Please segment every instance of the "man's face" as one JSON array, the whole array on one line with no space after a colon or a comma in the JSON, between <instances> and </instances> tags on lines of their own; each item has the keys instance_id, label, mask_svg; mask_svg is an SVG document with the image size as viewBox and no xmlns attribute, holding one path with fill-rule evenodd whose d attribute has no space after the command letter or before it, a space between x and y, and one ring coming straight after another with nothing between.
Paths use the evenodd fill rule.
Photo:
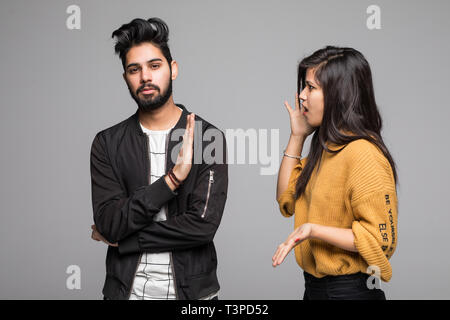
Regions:
<instances>
[{"instance_id":1,"label":"man's face","mask_svg":"<svg viewBox=\"0 0 450 320\"><path fill-rule=\"evenodd\" d=\"M172 61L171 67L159 48L149 42L146 42L132 47L128 52L126 58L125 71L123 75L129 89L131 95L138 105L139 109L145 112L157 109L166 103L172 94L172 80L176 79L177 71L176 61Z\"/></svg>"}]
</instances>

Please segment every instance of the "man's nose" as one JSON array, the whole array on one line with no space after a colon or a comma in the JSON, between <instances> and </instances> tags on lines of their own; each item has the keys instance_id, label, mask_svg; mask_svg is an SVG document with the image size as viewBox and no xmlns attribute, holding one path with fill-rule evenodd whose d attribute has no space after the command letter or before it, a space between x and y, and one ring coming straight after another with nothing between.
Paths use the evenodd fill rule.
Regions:
<instances>
[{"instance_id":1,"label":"man's nose","mask_svg":"<svg viewBox=\"0 0 450 320\"><path fill-rule=\"evenodd\" d=\"M141 77L141 82L145 83L149 81L151 82L152 80L152 74L150 68L149 68L145 66L142 68Z\"/></svg>"}]
</instances>

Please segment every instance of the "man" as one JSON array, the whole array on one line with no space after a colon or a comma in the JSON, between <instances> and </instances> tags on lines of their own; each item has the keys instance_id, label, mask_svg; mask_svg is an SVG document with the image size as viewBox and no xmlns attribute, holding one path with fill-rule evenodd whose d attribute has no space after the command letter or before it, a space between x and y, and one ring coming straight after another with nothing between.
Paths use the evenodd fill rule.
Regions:
<instances>
[{"instance_id":1,"label":"man","mask_svg":"<svg viewBox=\"0 0 450 320\"><path fill-rule=\"evenodd\" d=\"M92 238L109 244L106 260L106 278L103 290L104 299L217 299L219 288L216 272L217 260L213 239L221 220L227 196L228 174L225 137L223 133L203 119L190 113L183 105L173 103L172 80L176 79L178 72L177 62L172 59L168 45L168 26L157 17L146 20L136 19L114 31L111 37L116 38L115 50L121 58L124 70L123 76L131 95L138 105L136 113L127 119L96 134L92 145L91 160L92 197L95 224L92 228ZM201 151L208 147L201 137L208 130L215 131L220 146L211 154L214 161L207 160Z\"/></svg>"}]
</instances>

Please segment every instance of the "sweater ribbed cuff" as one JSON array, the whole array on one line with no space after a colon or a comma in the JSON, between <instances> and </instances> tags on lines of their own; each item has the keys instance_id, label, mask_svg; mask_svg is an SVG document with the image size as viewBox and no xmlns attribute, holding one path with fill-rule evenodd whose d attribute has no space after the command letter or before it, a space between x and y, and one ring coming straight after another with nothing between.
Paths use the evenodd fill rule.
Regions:
<instances>
[{"instance_id":1,"label":"sweater ribbed cuff","mask_svg":"<svg viewBox=\"0 0 450 320\"><path fill-rule=\"evenodd\" d=\"M392 275L392 269L390 264L377 241L358 221L354 221L352 225L352 229L354 236L354 243L359 253L369 266L373 269L380 269L380 275L381 280L387 282L391 279Z\"/></svg>"},{"instance_id":2,"label":"sweater ribbed cuff","mask_svg":"<svg viewBox=\"0 0 450 320\"><path fill-rule=\"evenodd\" d=\"M286 217L290 217L294 214L295 200L293 194L287 190L277 199L281 214Z\"/></svg>"}]
</instances>

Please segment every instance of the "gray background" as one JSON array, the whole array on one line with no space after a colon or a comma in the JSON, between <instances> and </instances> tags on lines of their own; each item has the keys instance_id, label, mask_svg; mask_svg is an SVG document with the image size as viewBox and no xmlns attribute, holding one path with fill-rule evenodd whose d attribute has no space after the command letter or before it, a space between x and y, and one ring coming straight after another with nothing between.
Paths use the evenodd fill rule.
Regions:
<instances>
[{"instance_id":1,"label":"gray background","mask_svg":"<svg viewBox=\"0 0 450 320\"><path fill-rule=\"evenodd\" d=\"M328 44L354 47L365 55L372 67L376 96L384 121L384 137L398 165L400 181L399 196L399 244L391 261L393 268L392 281L381 284L390 299L450 299L449 212L448 208L450 171L448 166L449 112L448 99L450 1L147 1L1 1L0 13L1 65L2 74L0 88L1 106L0 299L100 299L104 279L106 246L90 239L92 216L89 165L90 146L95 133L128 117L137 109L121 77L121 63L113 51L112 31L135 18L162 17L170 27L170 44L173 56L179 62L180 74L174 85L174 99L222 129L280 129L280 155L289 137L289 117L282 103L286 98L291 102L296 86L296 67L301 58ZM219 261L220 299L301 299L303 292L303 277L292 252L283 265L273 270L270 259L277 246L292 231L294 220L281 217L275 200L276 176L259 175L260 165L230 165L229 194L222 223L215 239ZM68 30L66 9L71 3L81 6L81 30ZM381 30L368 30L366 9L371 3L381 7ZM81 267L81 290L68 290L66 269L70 264Z\"/></svg>"}]
</instances>

